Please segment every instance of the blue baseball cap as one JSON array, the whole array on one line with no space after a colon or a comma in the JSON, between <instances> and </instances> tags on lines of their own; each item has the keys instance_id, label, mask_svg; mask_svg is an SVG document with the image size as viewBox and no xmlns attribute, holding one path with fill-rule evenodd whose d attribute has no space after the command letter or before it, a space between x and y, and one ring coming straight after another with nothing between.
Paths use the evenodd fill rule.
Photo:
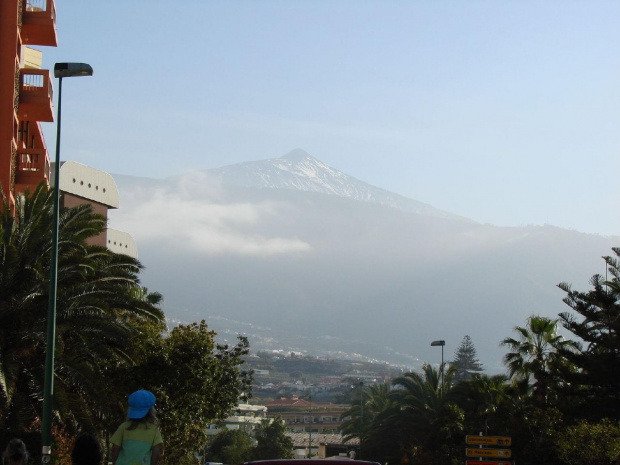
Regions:
<instances>
[{"instance_id":1,"label":"blue baseball cap","mask_svg":"<svg viewBox=\"0 0 620 465\"><path fill-rule=\"evenodd\" d=\"M145 390L138 390L130 395L128 399L129 408L127 416L130 419L140 419L144 417L155 404L156 398L152 392Z\"/></svg>"}]
</instances>

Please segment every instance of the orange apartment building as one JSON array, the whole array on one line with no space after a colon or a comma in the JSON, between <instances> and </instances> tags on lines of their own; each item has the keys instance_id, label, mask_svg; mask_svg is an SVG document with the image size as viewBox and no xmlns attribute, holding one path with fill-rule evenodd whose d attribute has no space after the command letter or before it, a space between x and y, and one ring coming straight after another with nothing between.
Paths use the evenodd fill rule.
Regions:
<instances>
[{"instance_id":1,"label":"orange apartment building","mask_svg":"<svg viewBox=\"0 0 620 465\"><path fill-rule=\"evenodd\" d=\"M53 88L50 70L41 69L41 52L29 46L57 46L55 0L1 0L0 5L0 181L3 193L13 209L17 194L27 189L34 189L41 181L50 182L50 160L41 127L41 122L53 122Z\"/></svg>"},{"instance_id":2,"label":"orange apartment building","mask_svg":"<svg viewBox=\"0 0 620 465\"><path fill-rule=\"evenodd\" d=\"M54 121L53 95L53 82L50 70L42 69L42 52L31 46L57 46L56 7L54 0L0 0L0 181L2 193L14 209L16 196L28 189L33 190L43 181L48 185L55 183L41 124ZM106 217L109 209L119 208L117 184L109 174L74 162L66 162L61 165L60 174L61 207L70 207L85 203L91 204L93 211ZM105 246L112 251L137 257L137 249L133 239L128 233L108 228L102 235L89 241L94 245Z\"/></svg>"}]
</instances>

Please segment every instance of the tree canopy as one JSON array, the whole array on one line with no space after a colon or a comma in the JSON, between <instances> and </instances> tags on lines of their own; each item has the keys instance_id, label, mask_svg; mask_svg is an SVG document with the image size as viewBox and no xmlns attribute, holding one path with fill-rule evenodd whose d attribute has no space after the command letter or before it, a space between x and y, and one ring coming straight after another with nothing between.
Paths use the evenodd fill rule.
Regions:
<instances>
[{"instance_id":1,"label":"tree canopy","mask_svg":"<svg viewBox=\"0 0 620 465\"><path fill-rule=\"evenodd\" d=\"M604 257L611 279L596 275L591 278L591 291L574 291L569 284L559 283L569 309L556 319L532 314L524 326L515 326L516 337L504 338L506 375L484 376L471 339L465 336L441 385L441 370L425 364L420 372L406 372L388 384L371 385L351 391L353 398L342 429L347 439L359 437L361 458L402 464L422 462L431 465L460 463L465 434L507 435L514 438L513 456L520 464L618 463L620 445L620 248L613 248L616 257ZM164 464L195 464L195 454L209 444L208 455L213 462L238 463L252 459L289 457L292 446L280 421L262 424L256 432L256 447L245 431L225 431L209 442L205 429L213 421L224 418L242 397L251 395L251 373L241 368L250 343L240 336L234 345L218 344L206 322L183 324L167 332L162 305L164 297L141 286L139 278L142 266L138 260L90 244L88 239L105 231L105 220L86 205L60 211L56 363L54 403L55 463L66 463L72 435L87 429L104 437L124 419L127 394L141 387L155 392L167 452ZM52 199L49 189L40 185L34 192L18 197L14 214L5 201L0 220L0 439L18 435L35 445L41 412L50 260ZM560 323L576 340L567 339L557 332Z\"/></svg>"},{"instance_id":2,"label":"tree canopy","mask_svg":"<svg viewBox=\"0 0 620 465\"><path fill-rule=\"evenodd\" d=\"M286 426L280 417L276 417L272 422L264 421L256 430L255 435L256 445L253 452L254 460L283 459L292 459L293 443L292 439L285 434L286 430Z\"/></svg>"},{"instance_id":3,"label":"tree canopy","mask_svg":"<svg viewBox=\"0 0 620 465\"><path fill-rule=\"evenodd\" d=\"M620 248L613 248L616 257L605 257L611 279L596 275L591 279L592 289L585 292L575 291L566 282L558 285L566 294L564 301L570 308L556 319L533 314L525 324L514 328L516 335L502 339L502 346L508 350L504 357L506 373L490 376L465 370L472 376L457 377L461 363L452 363L452 373L447 374L444 393L439 388L439 373L426 364L420 373L410 372L395 379L391 390L384 392L367 388L362 404L369 411L368 424L361 428L359 399L352 399L349 419L344 424L347 437L361 437L366 458L391 463L423 463L434 464L463 463L464 435L508 436L512 438L512 459L524 465L613 464L618 463L620 452L620 314ZM477 362L471 341L466 336L455 359ZM560 334L561 324L574 338ZM381 407L375 412L369 407L373 404Z\"/></svg>"},{"instance_id":4,"label":"tree canopy","mask_svg":"<svg viewBox=\"0 0 620 465\"><path fill-rule=\"evenodd\" d=\"M574 414L592 420L599 420L603 418L620 418L620 261L616 258L607 255L605 259L611 279L607 281L600 275L594 275L590 281L592 289L586 292L574 291L568 283L558 284L566 293L564 301L573 311L560 313L560 319L564 327L584 343L584 350L564 352L564 356L572 363L575 369L561 373L568 381L563 393L570 398ZM613 248L616 257L620 256L620 248Z\"/></svg>"},{"instance_id":5,"label":"tree canopy","mask_svg":"<svg viewBox=\"0 0 620 465\"><path fill-rule=\"evenodd\" d=\"M449 363L457 368L454 377L455 382L465 381L471 378L474 374L482 372L484 369L477 356L477 352L472 341L470 336L466 334L455 352L454 360Z\"/></svg>"},{"instance_id":6,"label":"tree canopy","mask_svg":"<svg viewBox=\"0 0 620 465\"><path fill-rule=\"evenodd\" d=\"M129 392L147 385L158 398L157 405L166 446L165 463L192 463L194 451L202 449L207 441L206 427L212 422L226 417L243 396L250 396L251 373L241 370L242 356L247 354L249 345L247 339L240 336L237 344L231 347L217 344L214 339L216 333L208 329L207 324L203 321L175 327L168 335L154 334L145 351L146 355L141 363L128 369L124 375L129 381Z\"/></svg>"},{"instance_id":7,"label":"tree canopy","mask_svg":"<svg viewBox=\"0 0 620 465\"><path fill-rule=\"evenodd\" d=\"M135 291L140 287L139 276L142 265L135 259L86 243L89 238L101 233L105 227L105 218L92 212L89 205L60 211L55 369L55 415L62 424L92 428L102 409L108 409L105 383L101 383L110 367L110 359L122 364L130 363L131 343L141 335L132 321L149 321L163 326L163 313L158 306L137 298ZM23 430L36 420L41 412L48 297L51 238L52 192L41 184L35 191L18 197L14 215L5 200L0 220L0 358L0 426L10 430Z\"/></svg>"},{"instance_id":8,"label":"tree canopy","mask_svg":"<svg viewBox=\"0 0 620 465\"><path fill-rule=\"evenodd\" d=\"M517 326L514 331L518 333L518 339L509 337L502 340L502 345L507 346L510 352L505 355L504 360L508 368L508 376L528 379L531 375L534 379L534 390L539 401L546 402L550 391L554 389L558 383L557 376L558 371L569 364L564 354L575 351L580 347L573 341L567 340L557 332L558 320L540 316L534 315L527 320L527 325L523 327Z\"/></svg>"},{"instance_id":9,"label":"tree canopy","mask_svg":"<svg viewBox=\"0 0 620 465\"><path fill-rule=\"evenodd\" d=\"M204 322L180 326L167 333L161 304L164 297L141 286L139 276L143 266L137 259L90 244L89 239L102 233L106 226L105 218L94 213L89 205L60 209L55 367L54 418L55 444L61 446L51 453L54 461L64 460L67 439L79 431L92 431L104 439L125 417L127 396L134 390L142 388L152 390L156 395L167 451L164 463L194 463L193 453L206 444L205 428L213 421L224 416L243 395L250 395L251 373L240 369L249 346L247 339L240 337L234 346L216 344L214 332L209 330ZM46 337L53 202L52 191L42 184L33 192L18 196L14 214L5 201L0 216L0 420L1 441L13 436L24 436L35 442L41 414ZM35 461L40 447L32 447Z\"/></svg>"},{"instance_id":10,"label":"tree canopy","mask_svg":"<svg viewBox=\"0 0 620 465\"><path fill-rule=\"evenodd\" d=\"M248 433L242 430L230 430L225 428L211 439L205 454L205 461L223 463L232 465L241 463L252 460L253 452L253 448L252 439Z\"/></svg>"}]
</instances>

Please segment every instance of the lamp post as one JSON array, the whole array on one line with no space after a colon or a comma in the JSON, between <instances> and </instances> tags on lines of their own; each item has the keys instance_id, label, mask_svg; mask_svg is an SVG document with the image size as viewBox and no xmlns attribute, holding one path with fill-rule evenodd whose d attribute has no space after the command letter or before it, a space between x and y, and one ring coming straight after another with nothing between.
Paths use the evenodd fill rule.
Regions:
<instances>
[{"instance_id":1,"label":"lamp post","mask_svg":"<svg viewBox=\"0 0 620 465\"><path fill-rule=\"evenodd\" d=\"M444 384L444 352L445 340L439 340L431 342L431 346L441 346L441 395L443 398Z\"/></svg>"},{"instance_id":2,"label":"lamp post","mask_svg":"<svg viewBox=\"0 0 620 465\"><path fill-rule=\"evenodd\" d=\"M52 241L50 267L48 311L44 387L42 422L42 463L46 465L51 461L51 428L54 373L54 363L56 316L58 263L58 249L60 182L60 152L62 79L66 77L91 76L94 72L90 65L83 63L56 63L54 67L54 76L59 79L58 94L57 123L57 130L54 175L54 200L52 224Z\"/></svg>"},{"instance_id":3,"label":"lamp post","mask_svg":"<svg viewBox=\"0 0 620 465\"><path fill-rule=\"evenodd\" d=\"M309 398L310 405L308 411L310 424L309 431L309 440L308 455L308 459L312 459L312 450L311 452L312 444L312 429L313 425L312 408L312 394L310 391Z\"/></svg>"},{"instance_id":4,"label":"lamp post","mask_svg":"<svg viewBox=\"0 0 620 465\"><path fill-rule=\"evenodd\" d=\"M362 460L362 447L363 425L363 391L362 393L363 386L363 382L361 379L359 382L360 405L360 426L359 449L359 455L358 460Z\"/></svg>"}]
</instances>

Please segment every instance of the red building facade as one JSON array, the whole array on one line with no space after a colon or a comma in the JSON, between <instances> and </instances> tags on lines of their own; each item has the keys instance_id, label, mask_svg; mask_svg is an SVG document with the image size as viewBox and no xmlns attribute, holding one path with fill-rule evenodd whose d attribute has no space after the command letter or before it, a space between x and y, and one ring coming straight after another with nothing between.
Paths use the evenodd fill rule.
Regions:
<instances>
[{"instance_id":1,"label":"red building facade","mask_svg":"<svg viewBox=\"0 0 620 465\"><path fill-rule=\"evenodd\" d=\"M56 13L54 0L1 0L0 5L0 181L3 193L13 209L17 194L27 189L34 189L41 181L50 182L50 160L41 127L41 122L53 122L53 91L51 74L49 70L40 69L40 53L29 46L57 46Z\"/></svg>"}]
</instances>

